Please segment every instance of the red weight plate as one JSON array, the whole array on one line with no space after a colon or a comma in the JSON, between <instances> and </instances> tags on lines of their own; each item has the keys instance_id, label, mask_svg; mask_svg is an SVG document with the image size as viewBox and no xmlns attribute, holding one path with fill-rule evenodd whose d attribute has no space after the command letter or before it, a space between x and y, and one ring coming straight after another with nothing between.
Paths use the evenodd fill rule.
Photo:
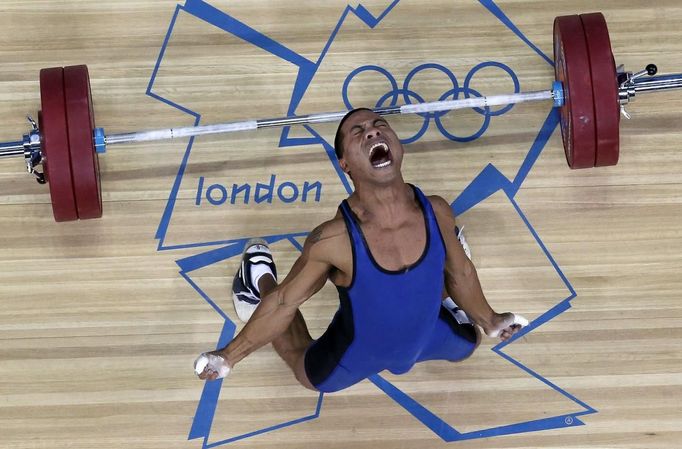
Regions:
<instances>
[{"instance_id":1,"label":"red weight plate","mask_svg":"<svg viewBox=\"0 0 682 449\"><path fill-rule=\"evenodd\" d=\"M70 221L78 219L73 187L65 106L63 76L63 67L41 69L40 74L41 112L41 146L44 158L45 172L49 185L54 217L56 221Z\"/></svg>"},{"instance_id":2,"label":"red weight plate","mask_svg":"<svg viewBox=\"0 0 682 449\"><path fill-rule=\"evenodd\" d=\"M84 219L99 218L102 214L102 200L98 156L95 150L93 135L95 124L91 96L89 76L87 65L64 67L64 86L72 171L73 175L73 184L79 218Z\"/></svg>"},{"instance_id":3,"label":"red weight plate","mask_svg":"<svg viewBox=\"0 0 682 449\"><path fill-rule=\"evenodd\" d=\"M588 49L593 87L594 105L596 124L596 166L616 165L619 157L619 133L620 111L618 96L618 85L615 61L613 55L607 25L604 17L601 13L581 14L580 16L584 30Z\"/></svg>"},{"instance_id":4,"label":"red weight plate","mask_svg":"<svg viewBox=\"0 0 682 449\"><path fill-rule=\"evenodd\" d=\"M561 131L568 165L573 169L594 167L596 150L595 145L595 128L594 103L588 51L581 19L578 15L557 17L554 22L554 43L555 73L556 79L563 84L565 102L560 111L561 115Z\"/></svg>"}]
</instances>

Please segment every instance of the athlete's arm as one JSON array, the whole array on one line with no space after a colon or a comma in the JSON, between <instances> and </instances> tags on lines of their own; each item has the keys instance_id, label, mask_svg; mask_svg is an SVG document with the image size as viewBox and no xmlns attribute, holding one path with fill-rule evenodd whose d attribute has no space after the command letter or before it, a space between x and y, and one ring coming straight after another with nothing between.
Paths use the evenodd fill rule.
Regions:
<instances>
[{"instance_id":1,"label":"athlete's arm","mask_svg":"<svg viewBox=\"0 0 682 449\"><path fill-rule=\"evenodd\" d=\"M321 289L327 280L332 267L326 255L328 243L320 241L325 237L325 223L315 229L307 238L301 255L294 264L291 270L284 280L268 294L264 296L248 322L241 331L225 348L207 354L221 356L227 364L228 370L245 357L259 348L271 342L286 330L293 319L299 306ZM211 372L207 369L198 376L203 379L214 379L218 376L216 372Z\"/></svg>"},{"instance_id":2,"label":"athlete's arm","mask_svg":"<svg viewBox=\"0 0 682 449\"><path fill-rule=\"evenodd\" d=\"M499 336L504 340L509 338L521 328L520 323L527 323L522 317L509 313L499 314L494 311L487 301L483 293L475 267L466 255L455 234L455 216L450 206L443 198L436 196L430 196L429 198L433 207L446 248L445 287L448 294L466 314L490 336Z\"/></svg>"},{"instance_id":3,"label":"athlete's arm","mask_svg":"<svg viewBox=\"0 0 682 449\"><path fill-rule=\"evenodd\" d=\"M429 196L431 201L446 248L445 286L448 294L452 298L457 298L457 303L474 322L485 328L495 313L488 303L484 295L473 263L469 260L457 238L455 232L456 221L450 205L442 198L437 196Z\"/></svg>"}]
</instances>

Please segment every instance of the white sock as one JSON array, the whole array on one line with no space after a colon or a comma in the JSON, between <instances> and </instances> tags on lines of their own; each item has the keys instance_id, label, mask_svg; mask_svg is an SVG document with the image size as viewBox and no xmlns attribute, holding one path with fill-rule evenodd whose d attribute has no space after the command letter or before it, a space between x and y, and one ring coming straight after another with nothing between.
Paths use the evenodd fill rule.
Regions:
<instances>
[{"instance_id":1,"label":"white sock","mask_svg":"<svg viewBox=\"0 0 682 449\"><path fill-rule=\"evenodd\" d=\"M275 278L275 277L271 269L267 264L263 263L258 263L260 264L255 264L251 266L251 281L255 288L258 294L260 295L259 285L258 283L262 276L268 274Z\"/></svg>"},{"instance_id":2,"label":"white sock","mask_svg":"<svg viewBox=\"0 0 682 449\"><path fill-rule=\"evenodd\" d=\"M445 307L452 312L456 308L458 309L453 315L456 320L459 324L470 324L471 321L464 311L449 297L447 297L441 302Z\"/></svg>"},{"instance_id":3,"label":"white sock","mask_svg":"<svg viewBox=\"0 0 682 449\"><path fill-rule=\"evenodd\" d=\"M456 307L458 307L454 301L450 297L446 297L442 302L443 305L450 310L452 310Z\"/></svg>"}]
</instances>

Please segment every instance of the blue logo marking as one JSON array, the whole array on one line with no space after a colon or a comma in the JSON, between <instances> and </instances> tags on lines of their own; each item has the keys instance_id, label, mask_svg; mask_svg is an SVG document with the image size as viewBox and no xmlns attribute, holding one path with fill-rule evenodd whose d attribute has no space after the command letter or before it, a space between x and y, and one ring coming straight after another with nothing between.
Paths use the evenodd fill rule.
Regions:
<instances>
[{"instance_id":1,"label":"blue logo marking","mask_svg":"<svg viewBox=\"0 0 682 449\"><path fill-rule=\"evenodd\" d=\"M229 187L220 183L216 183L206 186L205 177L200 177L197 184L197 190L195 201L195 206L203 206L205 200L212 206L222 206L228 202L233 205L238 204L249 204L253 195L253 203L258 204L265 202L272 204L275 198L281 202L287 204L298 202L306 203L310 201L321 202L322 185L320 181L311 182L307 180L300 186L290 181L285 181L277 184L277 175L273 174L267 184L258 182L253 188L250 183L240 184L233 184Z\"/></svg>"},{"instance_id":2,"label":"blue logo marking","mask_svg":"<svg viewBox=\"0 0 682 449\"><path fill-rule=\"evenodd\" d=\"M350 13L373 29L400 3L395 0L378 16L372 15L364 6L346 7L318 59L314 61L304 57L202 0L186 0L185 5L178 5L172 19L147 90L148 95L192 116L196 125L202 120L200 114L164 98L153 92L154 83L178 16L181 11L213 25L298 67L298 77L294 86L288 113L294 114L337 34ZM508 179L492 164L487 165L454 201L451 205L458 215L480 203L496 192L504 192L548 260L571 294L532 322L522 335L527 334L569 308L576 293L518 205L514 198L559 123L557 112L551 110L514 179ZM370 381L445 441L452 441L582 425L579 416L597 411L503 352L508 342L492 348L496 353L517 367L577 404L583 409L577 412L466 433L462 433L380 376L372 376ZM166 247L164 242L194 140L190 139L158 229L159 251L192 247L228 245L177 261L181 276L198 292L196 293L226 321L216 346L226 345L234 335L235 325L192 278L191 273L195 270L241 254L245 239L193 243ZM311 415L219 441L208 442L222 382L208 382L204 386L190 433L189 438L203 438L203 448L215 447L319 417L323 396L319 396L315 409ZM289 128L283 128L279 147L302 145L318 145L322 147L339 176L340 181L350 194L351 189L334 156L333 147L310 126L304 126L311 137L289 137ZM541 58L551 65L552 60L527 38L492 0L478 0L481 5ZM484 118L483 130L470 136L456 136L437 124L444 113L421 116L424 120L422 135L433 118L441 134L450 139L474 140L484 133L492 117L509 112L504 107L495 111L484 109L477 110ZM403 101L421 101L417 93L409 90L409 78L400 88L396 82L391 84L392 90L377 100L382 104L390 104L402 97ZM452 89L442 94L442 99L453 98L457 95L481 95L469 85L476 72L482 68L477 66L470 71L461 87L454 80ZM269 242L284 240L301 250L300 240L306 236L306 232L267 237ZM500 63L488 62L486 66L501 68L510 75L518 92L518 79ZM222 190L216 186L212 192L214 200L222 200ZM413 70L440 69L433 64L425 64ZM418 140L419 133L409 139ZM381 72L381 68L375 66L374 70ZM288 185L290 195L294 190ZM228 193L225 187L226 202Z\"/></svg>"},{"instance_id":3,"label":"blue logo marking","mask_svg":"<svg viewBox=\"0 0 682 449\"><path fill-rule=\"evenodd\" d=\"M400 88L396 79L387 69L374 65L367 65L356 68L345 78L342 89L342 98L347 110L356 108L349 99L348 93L352 80L359 74L370 71L376 72L384 76L392 88L378 99L375 104L376 108L405 104L424 103L425 99L415 91L410 88L410 83L416 75L426 70L436 70L445 74L452 84L452 88L446 91L439 97L437 101L455 100L460 98L481 97L481 93L471 87L471 82L476 73L482 69L489 67L498 68L505 72L511 79L514 85L514 93L520 92L520 84L517 76L509 66L499 62L491 61L478 64L466 76L464 83L460 88L457 78L450 69L440 64L428 63L417 66L409 72ZM468 136L459 136L447 130L441 119L448 114L448 111L422 113L417 114L425 120L420 129L413 136L401 139L402 144L409 144L418 141L426 132L432 118L443 136L453 141L462 142L470 142L479 138L483 135L490 125L491 117L503 115L512 109L513 103L494 111L489 108L474 108L474 111L483 116L483 121L479 130Z\"/></svg>"}]
</instances>

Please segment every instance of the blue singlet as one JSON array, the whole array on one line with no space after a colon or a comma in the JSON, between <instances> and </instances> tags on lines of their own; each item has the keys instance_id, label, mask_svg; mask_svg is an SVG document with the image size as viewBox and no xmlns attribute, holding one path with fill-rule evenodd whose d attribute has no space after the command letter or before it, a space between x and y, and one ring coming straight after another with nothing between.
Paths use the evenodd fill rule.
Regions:
<instances>
[{"instance_id":1,"label":"blue singlet","mask_svg":"<svg viewBox=\"0 0 682 449\"><path fill-rule=\"evenodd\" d=\"M305 357L305 367L309 380L319 391L330 392L341 390L385 369L395 374L405 373L418 361L440 359L456 361L467 357L475 349L476 333L471 325L459 325L441 305L445 265L445 246L430 202L417 187L412 186L423 213L426 232L426 244L420 259L410 266L398 271L390 271L381 267L374 259L355 215L345 199L340 207L349 235L353 252L353 276L349 287L338 287L340 307L326 332L308 348Z\"/></svg>"}]
</instances>

